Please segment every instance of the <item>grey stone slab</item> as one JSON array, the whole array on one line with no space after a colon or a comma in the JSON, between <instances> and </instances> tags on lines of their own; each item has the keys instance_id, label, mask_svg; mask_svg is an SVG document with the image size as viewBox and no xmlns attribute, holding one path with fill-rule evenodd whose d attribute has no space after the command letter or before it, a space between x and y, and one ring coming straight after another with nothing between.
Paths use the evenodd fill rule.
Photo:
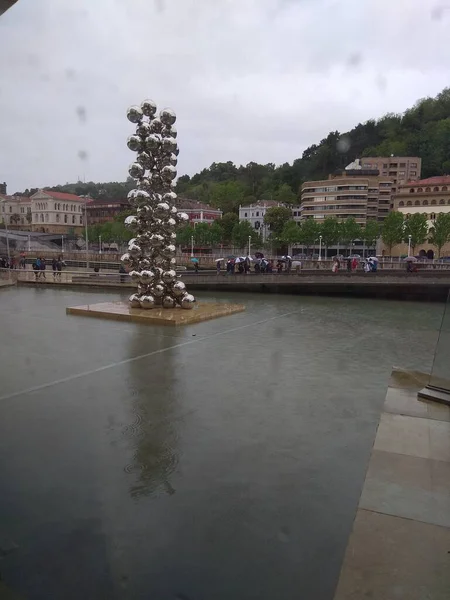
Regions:
<instances>
[{"instance_id":1,"label":"grey stone slab","mask_svg":"<svg viewBox=\"0 0 450 600\"><path fill-rule=\"evenodd\" d=\"M416 521L359 509L355 521L353 530L349 540L334 600L361 600L365 598L376 600L448 600L450 587L450 529Z\"/></svg>"},{"instance_id":2,"label":"grey stone slab","mask_svg":"<svg viewBox=\"0 0 450 600\"><path fill-rule=\"evenodd\" d=\"M401 517L418 520L432 524L450 527L450 463L374 450L371 457L360 501L360 508L366 509Z\"/></svg>"},{"instance_id":3,"label":"grey stone slab","mask_svg":"<svg viewBox=\"0 0 450 600\"><path fill-rule=\"evenodd\" d=\"M413 389L406 389L391 387L387 391L385 403L383 408L385 412L396 414L400 414L412 416L422 417L426 418L428 415L427 405L418 401L417 392Z\"/></svg>"},{"instance_id":4,"label":"grey stone slab","mask_svg":"<svg viewBox=\"0 0 450 600\"><path fill-rule=\"evenodd\" d=\"M395 367L392 372L389 386L404 389L410 389L418 391L423 387L429 383L430 374L417 371L402 369L398 367Z\"/></svg>"}]
</instances>

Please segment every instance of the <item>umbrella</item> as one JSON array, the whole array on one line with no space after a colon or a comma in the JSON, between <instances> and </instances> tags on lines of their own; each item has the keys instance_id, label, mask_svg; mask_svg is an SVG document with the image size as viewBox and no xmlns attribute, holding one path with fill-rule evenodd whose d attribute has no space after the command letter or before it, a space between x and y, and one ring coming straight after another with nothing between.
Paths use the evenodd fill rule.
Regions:
<instances>
[{"instance_id":1,"label":"umbrella","mask_svg":"<svg viewBox=\"0 0 450 600\"><path fill-rule=\"evenodd\" d=\"M409 256L404 259L404 260L408 262L417 262L418 259L416 257L412 256Z\"/></svg>"},{"instance_id":2,"label":"umbrella","mask_svg":"<svg viewBox=\"0 0 450 600\"><path fill-rule=\"evenodd\" d=\"M260 252L255 252L255 258L264 258L264 254Z\"/></svg>"},{"instance_id":3,"label":"umbrella","mask_svg":"<svg viewBox=\"0 0 450 600\"><path fill-rule=\"evenodd\" d=\"M192 261L190 262L197 263L199 262L199 259L197 258L191 258L190 260Z\"/></svg>"},{"instance_id":4,"label":"umbrella","mask_svg":"<svg viewBox=\"0 0 450 600\"><path fill-rule=\"evenodd\" d=\"M229 255L228 254L227 259L234 259L237 257L234 255Z\"/></svg>"},{"instance_id":5,"label":"umbrella","mask_svg":"<svg viewBox=\"0 0 450 600\"><path fill-rule=\"evenodd\" d=\"M216 263L222 261L226 259L223 258L219 258L215 260Z\"/></svg>"},{"instance_id":6,"label":"umbrella","mask_svg":"<svg viewBox=\"0 0 450 600\"><path fill-rule=\"evenodd\" d=\"M368 260L370 261L377 262L380 260L376 257L369 257Z\"/></svg>"},{"instance_id":7,"label":"umbrella","mask_svg":"<svg viewBox=\"0 0 450 600\"><path fill-rule=\"evenodd\" d=\"M247 256L247 258L248 260L253 262L254 260L251 256Z\"/></svg>"}]
</instances>

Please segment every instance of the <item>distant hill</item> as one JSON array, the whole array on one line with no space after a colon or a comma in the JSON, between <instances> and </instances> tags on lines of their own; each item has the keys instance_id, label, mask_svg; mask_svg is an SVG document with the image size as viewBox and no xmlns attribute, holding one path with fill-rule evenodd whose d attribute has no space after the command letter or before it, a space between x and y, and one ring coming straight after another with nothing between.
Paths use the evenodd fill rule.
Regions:
<instances>
[{"instance_id":1,"label":"distant hill","mask_svg":"<svg viewBox=\"0 0 450 600\"><path fill-rule=\"evenodd\" d=\"M233 162L215 163L191 177L184 175L178 178L177 191L187 198L195 199L220 208L224 212L235 212L240 204L265 199L294 204L298 201L300 185L305 181L324 178L361 156L420 156L422 160L422 178L450 173L450 88L446 88L435 98L428 98L420 100L403 114L387 114L378 120L370 120L345 133L330 132L326 138L306 149L300 158L295 159L292 164L286 163L280 166L270 163L263 165L251 162L245 166L236 166ZM97 184L92 182L69 184L48 188L98 198L102 196L113 198L123 198L133 186L133 181L129 179L123 183L114 182ZM30 195L36 190L26 190L25 195Z\"/></svg>"}]
</instances>

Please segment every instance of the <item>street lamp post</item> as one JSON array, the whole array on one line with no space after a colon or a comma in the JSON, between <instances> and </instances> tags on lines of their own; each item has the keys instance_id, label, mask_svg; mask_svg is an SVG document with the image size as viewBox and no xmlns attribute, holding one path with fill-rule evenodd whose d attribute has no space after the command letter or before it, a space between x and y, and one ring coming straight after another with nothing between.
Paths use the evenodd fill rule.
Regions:
<instances>
[{"instance_id":1,"label":"street lamp post","mask_svg":"<svg viewBox=\"0 0 450 600\"><path fill-rule=\"evenodd\" d=\"M194 237L195 236L191 235L191 259L194 255Z\"/></svg>"},{"instance_id":2,"label":"street lamp post","mask_svg":"<svg viewBox=\"0 0 450 600\"><path fill-rule=\"evenodd\" d=\"M61 239L61 245L62 255L64 252L64 237L62 234Z\"/></svg>"},{"instance_id":3,"label":"street lamp post","mask_svg":"<svg viewBox=\"0 0 450 600\"><path fill-rule=\"evenodd\" d=\"M411 254L411 243L412 235L410 235L412 234L408 235L408 258Z\"/></svg>"},{"instance_id":4,"label":"street lamp post","mask_svg":"<svg viewBox=\"0 0 450 600\"><path fill-rule=\"evenodd\" d=\"M86 201L84 205L85 211L85 234L86 254L86 267L88 270L89 266L89 257L88 252L89 254L88 241L88 231L87 212L87 203Z\"/></svg>"},{"instance_id":5,"label":"street lamp post","mask_svg":"<svg viewBox=\"0 0 450 600\"><path fill-rule=\"evenodd\" d=\"M319 256L318 260L321 261L322 259L322 253L321 255L322 249L322 235L320 235L319 238Z\"/></svg>"},{"instance_id":6,"label":"street lamp post","mask_svg":"<svg viewBox=\"0 0 450 600\"><path fill-rule=\"evenodd\" d=\"M248 239L248 256L252 255L251 254L251 236L249 236Z\"/></svg>"},{"instance_id":7,"label":"street lamp post","mask_svg":"<svg viewBox=\"0 0 450 600\"><path fill-rule=\"evenodd\" d=\"M101 256L102 252L102 237L103 236L99 235L99 253Z\"/></svg>"}]
</instances>

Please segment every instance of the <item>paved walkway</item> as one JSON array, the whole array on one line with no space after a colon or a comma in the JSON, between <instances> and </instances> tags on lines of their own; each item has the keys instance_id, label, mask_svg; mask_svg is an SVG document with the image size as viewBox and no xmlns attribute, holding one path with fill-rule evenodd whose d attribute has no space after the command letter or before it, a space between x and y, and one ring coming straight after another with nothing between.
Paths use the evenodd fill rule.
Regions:
<instances>
[{"instance_id":1,"label":"paved walkway","mask_svg":"<svg viewBox=\"0 0 450 600\"><path fill-rule=\"evenodd\" d=\"M427 383L427 378L420 374L394 370L386 398L353 528L346 551L335 600L360 600L366 598L377 600L448 600L450 596L450 407L434 403L417 400L417 391Z\"/></svg>"}]
</instances>

